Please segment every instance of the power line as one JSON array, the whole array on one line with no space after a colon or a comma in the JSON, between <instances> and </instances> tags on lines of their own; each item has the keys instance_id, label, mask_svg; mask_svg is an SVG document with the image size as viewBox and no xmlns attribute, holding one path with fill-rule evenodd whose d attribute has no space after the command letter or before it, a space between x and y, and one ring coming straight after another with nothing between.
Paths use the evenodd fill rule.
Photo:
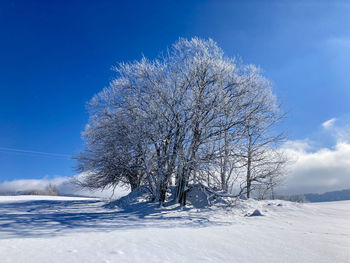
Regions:
<instances>
[{"instance_id":1,"label":"power line","mask_svg":"<svg viewBox=\"0 0 350 263\"><path fill-rule=\"evenodd\" d=\"M72 155L56 153L47 152L35 151L22 149L14 148L0 147L0 152L5 153L12 153L32 155L40 156L55 157L66 158L70 158L71 156Z\"/></svg>"}]
</instances>

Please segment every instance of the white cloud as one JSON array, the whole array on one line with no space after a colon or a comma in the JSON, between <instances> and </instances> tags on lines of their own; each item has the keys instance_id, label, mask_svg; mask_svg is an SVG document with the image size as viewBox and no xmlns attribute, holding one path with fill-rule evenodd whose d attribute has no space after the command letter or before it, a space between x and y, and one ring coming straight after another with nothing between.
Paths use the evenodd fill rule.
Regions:
<instances>
[{"instance_id":1,"label":"white cloud","mask_svg":"<svg viewBox=\"0 0 350 263\"><path fill-rule=\"evenodd\" d=\"M288 142L287 146L284 147L287 153L291 158L291 163L285 184L280 190L281 191L287 193L319 193L350 188L350 143L344 142L339 142L332 148L322 148L315 151L310 151L311 145L305 144L302 148L300 142L296 141L297 142Z\"/></svg>"},{"instance_id":2,"label":"white cloud","mask_svg":"<svg viewBox=\"0 0 350 263\"><path fill-rule=\"evenodd\" d=\"M341 118L333 118L323 123L322 125L324 129L324 132L328 133L335 141L336 142L350 142L350 124L349 126L350 120L350 116L344 116Z\"/></svg>"},{"instance_id":3,"label":"white cloud","mask_svg":"<svg viewBox=\"0 0 350 263\"><path fill-rule=\"evenodd\" d=\"M302 152L309 151L313 148L311 145L311 141L309 140L296 140L294 141L289 141L285 142L281 149L283 149L287 151L293 151Z\"/></svg>"},{"instance_id":4,"label":"white cloud","mask_svg":"<svg viewBox=\"0 0 350 263\"><path fill-rule=\"evenodd\" d=\"M52 179L45 178L41 179L24 179L20 180L6 181L0 184L0 194L13 194L24 191L33 190L44 190L48 184L52 184L57 187L61 195L77 195L98 197L107 198L111 197L113 193L112 189L106 189L102 191L92 191L85 189L81 189L72 183L72 177L57 177ZM114 193L114 198L120 197L128 193L128 190L120 187L117 187Z\"/></svg>"},{"instance_id":5,"label":"white cloud","mask_svg":"<svg viewBox=\"0 0 350 263\"><path fill-rule=\"evenodd\" d=\"M322 123L322 127L325 129L329 129L329 128L333 127L334 123L336 122L336 118L331 118L333 119L330 119Z\"/></svg>"},{"instance_id":6,"label":"white cloud","mask_svg":"<svg viewBox=\"0 0 350 263\"><path fill-rule=\"evenodd\" d=\"M313 140L309 139L305 140L289 141L282 147L291 159L286 180L284 186L280 188L281 193L320 193L330 191L346 189L350 189L350 116L345 115L340 118L333 118L322 123L323 130L317 133ZM331 138L332 143L328 144L323 143ZM323 145L317 149L316 145Z\"/></svg>"}]
</instances>

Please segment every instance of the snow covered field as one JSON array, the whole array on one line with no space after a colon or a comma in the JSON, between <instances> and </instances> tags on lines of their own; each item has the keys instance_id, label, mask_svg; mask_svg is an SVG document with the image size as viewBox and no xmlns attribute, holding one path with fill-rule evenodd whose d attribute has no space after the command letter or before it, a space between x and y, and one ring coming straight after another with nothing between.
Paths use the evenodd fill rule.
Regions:
<instances>
[{"instance_id":1,"label":"snow covered field","mask_svg":"<svg viewBox=\"0 0 350 263\"><path fill-rule=\"evenodd\" d=\"M0 263L33 262L161 262L322 262L350 262L350 201L304 204L300 204L278 201L270 201L258 202L250 200L239 203L235 209L208 209L199 211L195 209L181 211L172 206L162 210L151 204L143 209L137 208L124 212L117 209L103 209L104 202L98 199L62 197L26 196L0 196ZM264 216L246 217L256 209L260 209Z\"/></svg>"}]
</instances>

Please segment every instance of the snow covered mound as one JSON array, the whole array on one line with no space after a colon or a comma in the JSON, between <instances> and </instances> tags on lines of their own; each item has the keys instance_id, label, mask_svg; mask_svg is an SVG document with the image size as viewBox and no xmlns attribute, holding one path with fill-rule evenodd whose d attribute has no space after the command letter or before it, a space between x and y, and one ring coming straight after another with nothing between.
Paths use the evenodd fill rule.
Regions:
<instances>
[{"instance_id":1,"label":"snow covered mound","mask_svg":"<svg viewBox=\"0 0 350 263\"><path fill-rule=\"evenodd\" d=\"M142 189L137 189L129 193L128 195L124 196L117 200L108 203L103 206L106 208L113 209L117 207L123 209L127 209L131 207L131 206L140 205L149 201L149 193L147 189L141 188Z\"/></svg>"},{"instance_id":2,"label":"snow covered mound","mask_svg":"<svg viewBox=\"0 0 350 263\"><path fill-rule=\"evenodd\" d=\"M211 207L222 207L226 208L231 205L235 204L238 200L235 198L221 197L213 194L209 192L204 188L199 185L194 185L190 187L187 193L186 200L186 207L192 209L192 208L199 209L203 209ZM135 209L141 209L145 206L150 206L150 195L147 189L143 188L142 189L138 189L131 192L127 195L117 200L110 202L103 206L106 208L112 209L119 208L124 210ZM163 205L166 207L176 207L173 201L175 197L176 188L172 186L168 188L167 195L167 202ZM156 203L153 204L156 205Z\"/></svg>"},{"instance_id":3,"label":"snow covered mound","mask_svg":"<svg viewBox=\"0 0 350 263\"><path fill-rule=\"evenodd\" d=\"M246 215L250 217L257 216L263 216L261 212L259 212L261 211L257 209L255 210L254 211L254 212L250 214L248 214Z\"/></svg>"},{"instance_id":4,"label":"snow covered mound","mask_svg":"<svg viewBox=\"0 0 350 263\"><path fill-rule=\"evenodd\" d=\"M189 190L187 194L187 200L190 206L192 206L195 208L200 208L198 209L206 208L212 206L227 206L233 203L236 199L229 198L225 198L218 196L215 195L209 192L204 188L199 185L193 185Z\"/></svg>"}]
</instances>

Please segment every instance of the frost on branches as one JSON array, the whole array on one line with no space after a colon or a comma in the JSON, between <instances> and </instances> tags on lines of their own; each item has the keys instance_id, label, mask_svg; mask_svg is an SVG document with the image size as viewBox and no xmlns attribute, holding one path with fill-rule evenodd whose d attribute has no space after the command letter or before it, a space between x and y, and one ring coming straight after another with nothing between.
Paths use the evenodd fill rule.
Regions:
<instances>
[{"instance_id":1,"label":"frost on branches","mask_svg":"<svg viewBox=\"0 0 350 263\"><path fill-rule=\"evenodd\" d=\"M235 59L227 58L214 41L192 38L191 40L180 39L166 52L154 60L143 59L129 63L121 63L113 69L118 74L110 85L92 98L88 105L90 118L83 135L85 142L85 148L77 157L79 170L87 173L79 182L81 186L95 189L115 186L119 184L127 185L133 190L141 187L147 189L152 200L162 203L167 201L167 192L171 186L176 189L174 196L175 202L186 204L186 194L192 185L199 185L209 192L217 195L237 197L243 195L250 197L252 192L263 193L271 189L280 179L286 158L276 148L282 137L278 134L274 134L274 128L281 118L280 111L268 80L262 76L258 68L252 65L244 65Z\"/></svg>"}]
</instances>

